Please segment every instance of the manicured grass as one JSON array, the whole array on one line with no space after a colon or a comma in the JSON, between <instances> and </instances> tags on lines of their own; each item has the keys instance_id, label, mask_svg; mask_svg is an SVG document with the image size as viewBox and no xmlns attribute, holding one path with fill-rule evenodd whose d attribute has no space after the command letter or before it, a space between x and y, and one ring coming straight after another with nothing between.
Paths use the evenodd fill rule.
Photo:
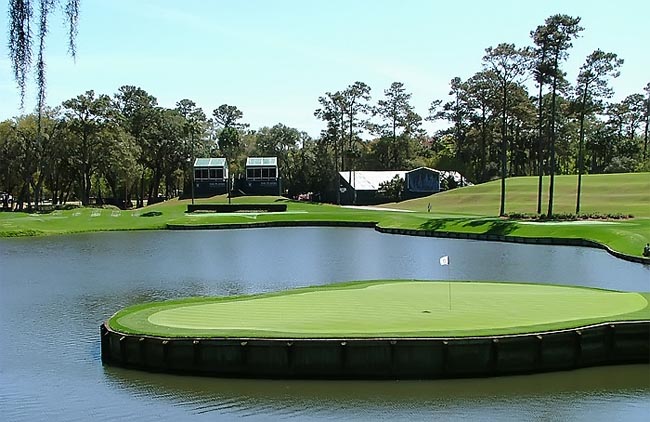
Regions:
<instances>
[{"instance_id":1,"label":"manicured grass","mask_svg":"<svg viewBox=\"0 0 650 422\"><path fill-rule=\"evenodd\" d=\"M220 224L252 224L266 222L375 222L381 227L391 228L551 238L577 238L596 241L624 254L640 256L645 244L650 242L650 173L590 175L584 176L583 212L634 214L635 218L594 223L590 221L533 223L525 221L505 220L496 217L499 206L499 181L458 189L414 200L384 205L380 210L366 208L359 209L291 201L278 197L242 197L232 199L233 204L287 201L287 211L283 213L232 213L228 214L206 213L185 214L189 200L173 200L132 211L89 208L56 212L48 214L0 213L0 236L25 236L115 230L165 229L168 224L196 226ZM533 177L508 178L506 210L510 212L523 212L534 213L536 206L537 178ZM556 212L573 212L575 199L575 176L557 176L556 183ZM212 198L196 200L197 203L227 203L225 195ZM142 216L152 211L161 214L148 217ZM432 204L432 213L426 213L428 203ZM399 212L392 209L399 209L410 212Z\"/></svg>"},{"instance_id":2,"label":"manicured grass","mask_svg":"<svg viewBox=\"0 0 650 422\"><path fill-rule=\"evenodd\" d=\"M487 234L487 233L526 237L563 238L577 238L595 241L608 246L612 249L629 255L640 256L646 243L650 243L650 173L633 173L629 174L584 175L581 202L581 213L618 214L634 215L633 219L596 222L587 221L534 223L500 219L493 216L498 215L500 196L500 181L456 189L428 197L397 203L386 204L381 207L424 212L430 202L434 215L462 210L469 214L492 216L485 218L469 218L461 216L452 216L433 219L424 223L419 228L442 231ZM538 177L518 177L507 179L506 213L536 213ZM556 177L554 213L571 213L575 212L576 186L576 176L564 175ZM549 177L544 177L543 211L547 210ZM407 228L397 223L396 227Z\"/></svg>"},{"instance_id":3,"label":"manicured grass","mask_svg":"<svg viewBox=\"0 0 650 422\"><path fill-rule=\"evenodd\" d=\"M650 173L587 175L583 177L581 201L581 213L622 214L630 214L640 218L650 218ZM383 205L385 207L416 211L426 211L429 202L432 206L432 212L445 213L462 211L467 213L488 216L498 215L500 203L500 180L456 189L429 197ZM506 213L536 213L538 177L515 177L506 180ZM577 175L561 175L555 177L554 213L574 213L576 203ZM548 195L549 177L543 177L543 191L542 212L546 214L548 203Z\"/></svg>"},{"instance_id":4,"label":"manicured grass","mask_svg":"<svg viewBox=\"0 0 650 422\"><path fill-rule=\"evenodd\" d=\"M526 333L579 327L595 323L650 319L649 292L644 294L552 285L487 282L442 282L403 280L349 283L292 290L279 293L235 297L199 298L137 305L120 311L109 320L110 327L118 332L169 337L250 337L273 338L361 338L384 337L455 337Z\"/></svg>"},{"instance_id":5,"label":"manicured grass","mask_svg":"<svg viewBox=\"0 0 650 422\"><path fill-rule=\"evenodd\" d=\"M191 225L198 226L206 224L241 224L274 221L359 222L376 222L392 215L398 220L410 213L345 208L333 205L290 201L281 197L266 196L264 197L240 197L231 199L233 204L252 203L271 203L282 201L287 203L287 211L275 213L186 213L187 205L191 200L172 200L135 210L123 211L115 209L84 208L55 212L48 214L0 213L0 236L9 237L13 236L57 234L97 231L123 230L164 229L170 224ZM205 199L197 199L196 203L227 203L227 199L224 195ZM147 217L142 216L152 211L159 211L160 215ZM421 216L417 220L418 224L429 218L431 216Z\"/></svg>"}]
</instances>

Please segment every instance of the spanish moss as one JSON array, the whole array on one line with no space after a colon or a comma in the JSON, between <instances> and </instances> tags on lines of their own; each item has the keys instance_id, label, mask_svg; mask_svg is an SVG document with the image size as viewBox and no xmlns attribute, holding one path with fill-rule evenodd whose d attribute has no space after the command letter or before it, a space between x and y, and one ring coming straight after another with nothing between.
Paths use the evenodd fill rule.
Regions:
<instances>
[{"instance_id":1,"label":"spanish moss","mask_svg":"<svg viewBox=\"0 0 650 422\"><path fill-rule=\"evenodd\" d=\"M24 105L24 99L27 75L31 66L32 36L31 30L32 6L30 0L10 0L10 6L9 11L10 19L9 42L9 54L12 65L14 76L20 91L21 105L21 109Z\"/></svg>"},{"instance_id":2,"label":"spanish moss","mask_svg":"<svg viewBox=\"0 0 650 422\"><path fill-rule=\"evenodd\" d=\"M78 26L79 10L80 0L68 0L65 9L66 18L69 25L68 28L68 51L72 58L76 60L76 43L75 43L78 30Z\"/></svg>"},{"instance_id":3,"label":"spanish moss","mask_svg":"<svg viewBox=\"0 0 650 422\"><path fill-rule=\"evenodd\" d=\"M48 32L48 17L63 0L9 0L9 15L10 21L8 49L15 80L20 92L21 110L23 107L28 75L32 69L32 58L34 43L32 28L35 7L38 6L38 56L35 68L37 88L37 109L39 116L45 106L46 78L45 72L46 66L44 54L46 37ZM65 19L68 24L68 51L72 57L76 58L76 48L75 41L77 33L80 0L66 0L64 8Z\"/></svg>"},{"instance_id":4,"label":"spanish moss","mask_svg":"<svg viewBox=\"0 0 650 422\"><path fill-rule=\"evenodd\" d=\"M36 66L36 77L38 92L37 104L39 133L40 131L41 116L45 106L46 81L45 74L45 69L46 67L44 59L45 40L48 32L47 19L53 8L55 0L40 0L40 19L38 37L38 56Z\"/></svg>"}]
</instances>

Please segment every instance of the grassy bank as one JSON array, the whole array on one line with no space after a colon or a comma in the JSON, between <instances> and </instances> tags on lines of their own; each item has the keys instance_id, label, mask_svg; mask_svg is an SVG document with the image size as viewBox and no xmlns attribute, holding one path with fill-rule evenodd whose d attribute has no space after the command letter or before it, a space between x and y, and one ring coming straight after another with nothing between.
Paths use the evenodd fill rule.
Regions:
<instances>
[{"instance_id":1,"label":"grassy bank","mask_svg":"<svg viewBox=\"0 0 650 422\"><path fill-rule=\"evenodd\" d=\"M127 334L143 334L167 337L228 337L307 338L428 337L454 337L528 333L573 328L605 322L643 320L650 319L649 294L627 293L588 288L531 284L484 282L443 282L391 280L387 281L349 283L292 290L278 293L234 297L200 298L137 305L120 311L108 321L112 329Z\"/></svg>"},{"instance_id":2,"label":"grassy bank","mask_svg":"<svg viewBox=\"0 0 650 422\"><path fill-rule=\"evenodd\" d=\"M584 175L581 199L581 213L622 214L632 214L636 217L650 218L650 173L628 173L624 174ZM395 208L414 211L426 211L429 202L432 206L432 212L450 213L461 210L467 213L489 216L498 215L500 202L500 180L487 183L456 189L429 197L385 205L383 207ZM538 181L538 177L515 177L506 180L506 213L536 213ZM554 213L574 213L576 204L576 175L562 175L555 177ZM542 212L547 212L549 177L543 177Z\"/></svg>"},{"instance_id":3,"label":"grassy bank","mask_svg":"<svg viewBox=\"0 0 650 422\"><path fill-rule=\"evenodd\" d=\"M499 207L499 181L454 190L419 199L384 205L380 208L352 208L290 201L277 197L248 197L234 198L232 203L264 203L282 201L287 202L287 211L282 213L245 213L227 214L205 213L185 214L189 200L173 200L136 210L126 211L111 209L85 208L54 212L49 214L0 213L0 236L26 236L116 230L165 229L168 224L191 226L230 224L250 224L270 222L375 222L381 227L392 228L551 238L577 238L595 241L624 254L640 256L644 245L650 241L650 174L590 175L584 177L583 211L587 212L633 214L636 218L621 220L560 222L539 222L516 220L505 220L495 217ZM534 213L536 206L537 179L532 177L508 179L507 212ZM557 176L556 212L572 212L575 200L575 176ZM197 203L227 202L225 195L213 198L196 200ZM429 202L432 206L432 213L426 212Z\"/></svg>"},{"instance_id":4,"label":"grassy bank","mask_svg":"<svg viewBox=\"0 0 650 422\"><path fill-rule=\"evenodd\" d=\"M425 223L418 228L440 231L550 238L575 238L595 241L627 255L640 256L646 243L650 242L650 173L635 173L631 174L584 175L581 202L581 213L616 214L634 215L633 219L598 221L559 221L539 222L516 220L504 220L494 217L498 213L500 197L500 181L456 189L428 197L397 203L385 204L380 207L408 211L425 212L430 202L433 215L448 214L447 217L437 218ZM535 214L537 205L537 177L519 177L507 179L506 212ZM576 187L576 176L565 175L555 177L554 213L575 213ZM547 210L549 177L544 177L543 211ZM487 216L478 218L448 215L459 210L469 214ZM410 228L395 221L392 226L400 228Z\"/></svg>"}]
</instances>

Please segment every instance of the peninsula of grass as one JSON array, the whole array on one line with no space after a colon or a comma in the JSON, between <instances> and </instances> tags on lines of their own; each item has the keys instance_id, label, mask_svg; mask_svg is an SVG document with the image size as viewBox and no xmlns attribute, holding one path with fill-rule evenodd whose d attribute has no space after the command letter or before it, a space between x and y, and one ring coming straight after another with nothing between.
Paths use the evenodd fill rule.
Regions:
<instances>
[{"instance_id":1,"label":"peninsula of grass","mask_svg":"<svg viewBox=\"0 0 650 422\"><path fill-rule=\"evenodd\" d=\"M461 233L536 238L582 239L599 243L625 255L640 257L645 244L650 242L650 173L634 173L630 174L588 175L583 178L582 212L586 213L634 215L634 218L590 221L533 221L498 218L500 185L498 181L456 189L423 198L375 207L360 207L356 208L292 201L279 197L241 197L230 200L234 204L258 204L282 202L287 204L287 211L280 213L185 213L190 200L172 200L135 210L123 211L115 209L85 208L57 211L48 214L0 213L0 237L27 236L117 230L165 229L169 227L206 228L233 225L239 227L270 223L283 225L301 224L354 223L375 224L379 227L440 233ZM507 179L506 212L511 213L536 213L537 177L518 177ZM556 176L555 213L572 213L575 206L575 176ZM197 199L195 203L228 203L225 195L206 199ZM426 212L430 202L431 212ZM546 177L544 187L549 185ZM546 207L547 198L542 199Z\"/></svg>"},{"instance_id":2,"label":"peninsula of grass","mask_svg":"<svg viewBox=\"0 0 650 422\"><path fill-rule=\"evenodd\" d=\"M631 293L588 288L537 284L486 282L455 282L403 280L367 281L297 289L275 293L230 297L196 298L136 305L117 312L108 322L110 329L123 334L144 335L171 338L308 338L312 339L343 338L433 338L491 336L534 333L576 328L601 323L625 321L650 321L650 293Z\"/></svg>"}]
</instances>

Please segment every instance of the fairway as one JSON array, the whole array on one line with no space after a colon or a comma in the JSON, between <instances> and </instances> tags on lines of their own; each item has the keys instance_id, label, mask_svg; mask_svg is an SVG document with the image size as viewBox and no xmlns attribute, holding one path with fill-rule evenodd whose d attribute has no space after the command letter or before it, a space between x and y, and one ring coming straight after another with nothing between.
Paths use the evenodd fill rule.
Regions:
<instances>
[{"instance_id":1,"label":"fairway","mask_svg":"<svg viewBox=\"0 0 650 422\"><path fill-rule=\"evenodd\" d=\"M392 281L360 282L301 289L278 293L249 296L192 299L137 305L120 311L109 320L110 327L118 332L169 337L347 338L408 337L453 337L527 333L578 327L601 322L650 319L647 295L576 287L531 284L479 282Z\"/></svg>"}]
</instances>

